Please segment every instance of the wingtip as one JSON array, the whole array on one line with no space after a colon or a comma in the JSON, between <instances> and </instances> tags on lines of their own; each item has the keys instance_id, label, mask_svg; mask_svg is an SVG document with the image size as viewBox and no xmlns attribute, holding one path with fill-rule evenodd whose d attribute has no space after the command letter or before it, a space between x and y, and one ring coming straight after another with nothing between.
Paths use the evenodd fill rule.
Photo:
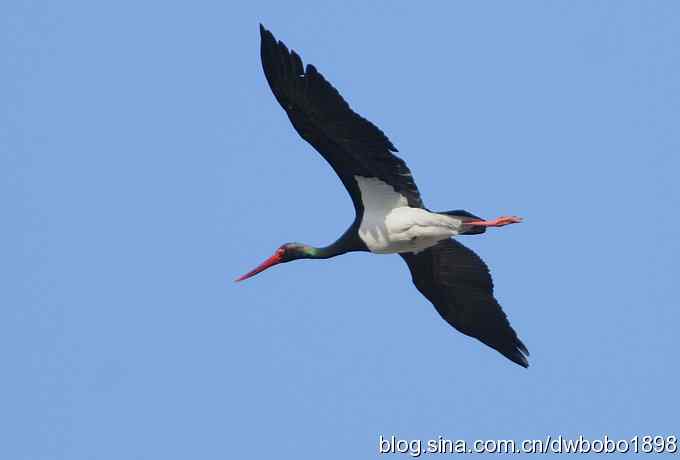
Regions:
<instances>
[{"instance_id":1,"label":"wingtip","mask_svg":"<svg viewBox=\"0 0 680 460\"><path fill-rule=\"evenodd\" d=\"M502 349L496 348L501 354L511 361L520 366L526 368L530 366L528 359L529 356L529 352L525 345L518 339L513 346L508 348Z\"/></svg>"},{"instance_id":2,"label":"wingtip","mask_svg":"<svg viewBox=\"0 0 680 460\"><path fill-rule=\"evenodd\" d=\"M530 364L526 356L522 356L522 361L520 365L526 369L528 369L530 366Z\"/></svg>"},{"instance_id":3,"label":"wingtip","mask_svg":"<svg viewBox=\"0 0 680 460\"><path fill-rule=\"evenodd\" d=\"M262 41L264 41L268 39L274 40L273 34L267 29L266 29L262 23L259 23L259 28L260 34Z\"/></svg>"},{"instance_id":4,"label":"wingtip","mask_svg":"<svg viewBox=\"0 0 680 460\"><path fill-rule=\"evenodd\" d=\"M517 347L521 353L527 356L527 357L530 356L530 352L529 351L523 342L518 338L517 341Z\"/></svg>"},{"instance_id":5,"label":"wingtip","mask_svg":"<svg viewBox=\"0 0 680 460\"><path fill-rule=\"evenodd\" d=\"M523 345L517 349L512 356L508 356L512 361L525 368L529 368L530 365L528 359L529 353Z\"/></svg>"}]
</instances>

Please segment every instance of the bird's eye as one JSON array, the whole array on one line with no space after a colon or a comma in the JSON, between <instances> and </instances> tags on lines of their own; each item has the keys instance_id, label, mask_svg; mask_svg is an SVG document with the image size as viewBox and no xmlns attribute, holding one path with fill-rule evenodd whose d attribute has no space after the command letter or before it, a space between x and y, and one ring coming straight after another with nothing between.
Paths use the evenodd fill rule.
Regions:
<instances>
[{"instance_id":1,"label":"bird's eye","mask_svg":"<svg viewBox=\"0 0 680 460\"><path fill-rule=\"evenodd\" d=\"M277 254L279 257L283 257L286 251L285 252L285 248L281 247L282 248L277 249Z\"/></svg>"}]
</instances>

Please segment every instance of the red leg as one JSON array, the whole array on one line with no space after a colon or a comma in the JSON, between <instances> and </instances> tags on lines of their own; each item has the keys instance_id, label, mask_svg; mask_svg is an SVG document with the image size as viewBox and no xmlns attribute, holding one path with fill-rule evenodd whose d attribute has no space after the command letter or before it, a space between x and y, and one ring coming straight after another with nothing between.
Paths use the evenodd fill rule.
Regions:
<instances>
[{"instance_id":1,"label":"red leg","mask_svg":"<svg viewBox=\"0 0 680 460\"><path fill-rule=\"evenodd\" d=\"M522 222L523 220L522 218L515 216L503 216L489 221L484 220L474 221L470 221L463 223L466 225L473 225L489 227L501 227L503 226Z\"/></svg>"}]
</instances>

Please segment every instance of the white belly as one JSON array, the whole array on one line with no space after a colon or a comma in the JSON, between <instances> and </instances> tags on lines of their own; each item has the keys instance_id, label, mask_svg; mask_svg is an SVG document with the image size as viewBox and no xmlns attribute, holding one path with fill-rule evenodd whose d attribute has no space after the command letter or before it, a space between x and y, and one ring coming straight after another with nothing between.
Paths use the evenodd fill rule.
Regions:
<instances>
[{"instance_id":1,"label":"white belly","mask_svg":"<svg viewBox=\"0 0 680 460\"><path fill-rule=\"evenodd\" d=\"M382 254L409 252L417 253L434 245L442 240L458 234L462 226L461 220L453 217L429 212L423 209L409 207L406 198L397 192L389 185L375 178L368 178L357 176L356 179L359 186L364 207L364 212L358 232L360 237L371 252Z\"/></svg>"}]
</instances>

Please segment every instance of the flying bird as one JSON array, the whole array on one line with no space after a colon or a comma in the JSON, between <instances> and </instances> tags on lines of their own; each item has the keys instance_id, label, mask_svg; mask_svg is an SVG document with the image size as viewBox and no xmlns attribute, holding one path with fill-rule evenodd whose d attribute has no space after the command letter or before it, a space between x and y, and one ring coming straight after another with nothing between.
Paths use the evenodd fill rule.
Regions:
<instances>
[{"instance_id":1,"label":"flying bird","mask_svg":"<svg viewBox=\"0 0 680 460\"><path fill-rule=\"evenodd\" d=\"M319 248L300 243L285 243L274 254L257 267L235 281L242 281L278 264L300 259L327 259L350 252L365 251L377 254L399 254L407 264L416 287L434 306L443 319L460 332L477 339L521 366L528 367L528 351L514 330L493 294L493 284L488 268L478 255L451 237L484 233L488 227L498 227L521 222L521 217L508 216L485 220L464 210L433 212L425 207L410 170L402 159L395 155L397 149L378 127L353 111L336 89L309 63L305 67L299 55L275 37L260 24L262 66L269 86L299 135L315 148L332 167L349 193L357 215L348 229L332 244Z\"/></svg>"}]
</instances>

